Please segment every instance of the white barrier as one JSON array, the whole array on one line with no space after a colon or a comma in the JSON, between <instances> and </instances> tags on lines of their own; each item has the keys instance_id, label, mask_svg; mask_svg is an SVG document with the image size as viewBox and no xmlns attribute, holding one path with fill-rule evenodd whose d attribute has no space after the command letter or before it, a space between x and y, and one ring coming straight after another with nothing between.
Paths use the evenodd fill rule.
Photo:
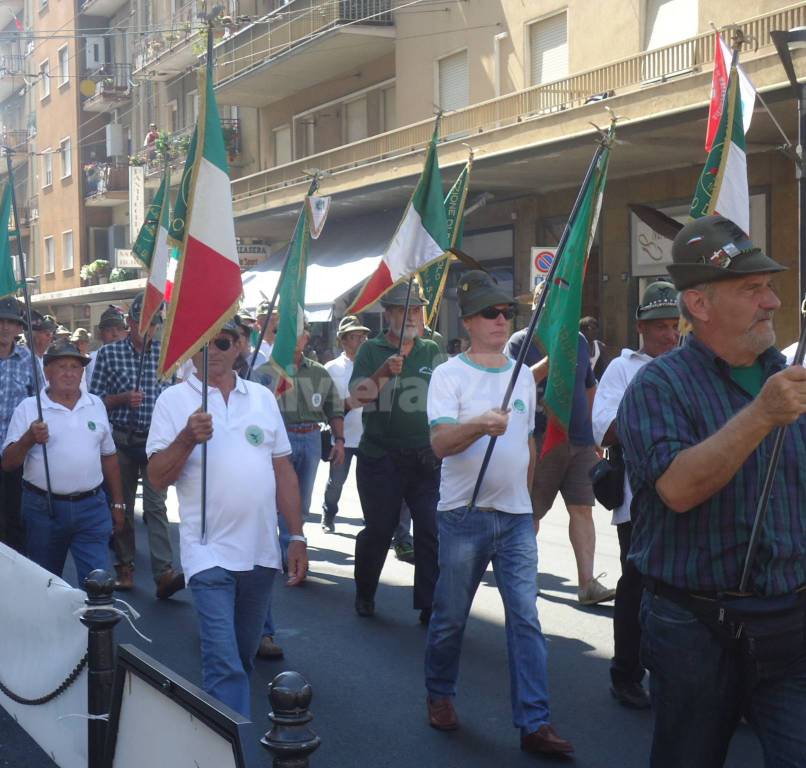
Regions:
<instances>
[{"instance_id":1,"label":"white barrier","mask_svg":"<svg viewBox=\"0 0 806 768\"><path fill-rule=\"evenodd\" d=\"M72 672L87 651L87 630L74 613L84 605L85 594L4 545L0 545L0 682L17 695L31 700L42 697L57 688ZM17 703L0 692L0 706L10 713L60 768L87 768L87 721L84 716L87 711L87 672L85 667L77 680L56 698L43 705L25 705Z\"/></svg>"}]
</instances>

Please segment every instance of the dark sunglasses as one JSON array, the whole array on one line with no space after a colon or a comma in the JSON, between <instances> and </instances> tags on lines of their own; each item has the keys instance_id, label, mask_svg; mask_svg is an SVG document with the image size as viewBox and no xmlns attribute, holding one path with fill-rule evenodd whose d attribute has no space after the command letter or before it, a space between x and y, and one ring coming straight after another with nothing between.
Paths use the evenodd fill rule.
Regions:
<instances>
[{"instance_id":1,"label":"dark sunglasses","mask_svg":"<svg viewBox=\"0 0 806 768\"><path fill-rule=\"evenodd\" d=\"M489 307L485 308L478 313L480 316L486 319L493 320L498 318L499 314L503 316L505 320L509 320L513 319L515 315L515 308L510 306L504 309L500 309L495 307Z\"/></svg>"},{"instance_id":2,"label":"dark sunglasses","mask_svg":"<svg viewBox=\"0 0 806 768\"><path fill-rule=\"evenodd\" d=\"M228 351L234 342L230 338L226 337L221 337L213 340L213 344L215 345L217 349L221 351Z\"/></svg>"}]
</instances>

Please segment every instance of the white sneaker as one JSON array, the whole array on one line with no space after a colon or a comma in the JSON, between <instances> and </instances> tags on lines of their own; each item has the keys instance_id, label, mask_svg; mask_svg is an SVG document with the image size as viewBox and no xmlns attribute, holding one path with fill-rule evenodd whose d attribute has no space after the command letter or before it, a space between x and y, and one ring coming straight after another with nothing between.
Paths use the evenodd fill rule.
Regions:
<instances>
[{"instance_id":1,"label":"white sneaker","mask_svg":"<svg viewBox=\"0 0 806 768\"><path fill-rule=\"evenodd\" d=\"M616 589L607 588L597 580L607 574L602 573L593 578L583 587L578 588L578 600L581 605L590 605L597 604L614 599L616 593Z\"/></svg>"}]
</instances>

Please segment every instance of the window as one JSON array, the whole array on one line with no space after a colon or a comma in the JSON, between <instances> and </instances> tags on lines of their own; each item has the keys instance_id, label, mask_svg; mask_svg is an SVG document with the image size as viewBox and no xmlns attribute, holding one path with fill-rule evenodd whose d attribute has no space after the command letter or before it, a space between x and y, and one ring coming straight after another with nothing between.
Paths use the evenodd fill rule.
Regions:
<instances>
[{"instance_id":1,"label":"window","mask_svg":"<svg viewBox=\"0 0 806 768\"><path fill-rule=\"evenodd\" d=\"M40 99L43 100L50 96L50 78L49 61L46 60L40 64L39 70L40 72Z\"/></svg>"},{"instance_id":2,"label":"window","mask_svg":"<svg viewBox=\"0 0 806 768\"><path fill-rule=\"evenodd\" d=\"M467 51L465 50L444 58L438 61L438 103L440 108L445 111L451 111L465 107L469 104L469 84Z\"/></svg>"},{"instance_id":3,"label":"window","mask_svg":"<svg viewBox=\"0 0 806 768\"><path fill-rule=\"evenodd\" d=\"M567 18L564 12L531 24L529 28L530 62L530 85L534 86L564 78L568 76L568 51Z\"/></svg>"},{"instance_id":4,"label":"window","mask_svg":"<svg viewBox=\"0 0 806 768\"><path fill-rule=\"evenodd\" d=\"M73 244L73 231L67 231L62 233L62 270L70 270L74 267Z\"/></svg>"},{"instance_id":5,"label":"window","mask_svg":"<svg viewBox=\"0 0 806 768\"><path fill-rule=\"evenodd\" d=\"M60 87L69 83L69 51L66 45L58 50L58 60L59 82Z\"/></svg>"},{"instance_id":6,"label":"window","mask_svg":"<svg viewBox=\"0 0 806 768\"><path fill-rule=\"evenodd\" d=\"M45 273L53 273L55 270L55 246L53 236L48 236L44 238L44 268Z\"/></svg>"},{"instance_id":7,"label":"window","mask_svg":"<svg viewBox=\"0 0 806 768\"><path fill-rule=\"evenodd\" d=\"M285 125L273 130L274 143L274 154L275 166L282 165L291 162L292 158L291 135L290 125Z\"/></svg>"},{"instance_id":8,"label":"window","mask_svg":"<svg viewBox=\"0 0 806 768\"><path fill-rule=\"evenodd\" d=\"M651 50L683 40L698 35L698 0L646 0L645 50Z\"/></svg>"},{"instance_id":9,"label":"window","mask_svg":"<svg viewBox=\"0 0 806 768\"><path fill-rule=\"evenodd\" d=\"M71 141L69 137L60 140L60 148L59 152L61 160L61 178L66 178L71 176L72 172L72 162Z\"/></svg>"},{"instance_id":10,"label":"window","mask_svg":"<svg viewBox=\"0 0 806 768\"><path fill-rule=\"evenodd\" d=\"M364 97L347 103L344 110L345 120L345 136L347 144L363 139L367 137L367 99Z\"/></svg>"},{"instance_id":11,"label":"window","mask_svg":"<svg viewBox=\"0 0 806 768\"><path fill-rule=\"evenodd\" d=\"M48 148L43 151L42 160L42 184L43 188L52 186L53 180L53 157L51 148Z\"/></svg>"}]
</instances>

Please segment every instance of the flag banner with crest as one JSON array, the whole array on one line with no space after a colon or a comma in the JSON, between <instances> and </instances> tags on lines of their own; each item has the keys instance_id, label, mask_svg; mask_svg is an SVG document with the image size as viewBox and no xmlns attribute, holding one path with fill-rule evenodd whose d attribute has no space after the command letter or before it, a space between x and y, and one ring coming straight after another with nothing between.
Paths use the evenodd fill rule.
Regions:
<instances>
[{"instance_id":1,"label":"flag banner with crest","mask_svg":"<svg viewBox=\"0 0 806 768\"><path fill-rule=\"evenodd\" d=\"M5 185L0 203L0 298L15 294L19 286L14 271L14 260L11 247L12 203L12 196L11 181Z\"/></svg>"},{"instance_id":2,"label":"flag banner with crest","mask_svg":"<svg viewBox=\"0 0 806 768\"><path fill-rule=\"evenodd\" d=\"M720 123L727 90L732 57L732 51L719 32L716 32L714 64L705 147L705 152L710 152ZM737 67L739 78L742 107L743 129L746 135L751 123L755 104L756 92L754 87L742 69Z\"/></svg>"}]
</instances>

